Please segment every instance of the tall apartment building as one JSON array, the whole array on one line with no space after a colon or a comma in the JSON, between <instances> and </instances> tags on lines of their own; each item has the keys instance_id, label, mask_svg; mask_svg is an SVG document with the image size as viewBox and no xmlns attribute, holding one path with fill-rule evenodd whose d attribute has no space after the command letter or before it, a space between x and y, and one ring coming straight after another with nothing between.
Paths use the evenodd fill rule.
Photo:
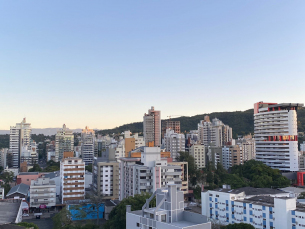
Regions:
<instances>
[{"instance_id":1,"label":"tall apartment building","mask_svg":"<svg viewBox=\"0 0 305 229\"><path fill-rule=\"evenodd\" d=\"M41 206L45 205L44 208L47 207L55 206L56 204L56 186L55 181L51 180L48 178L39 178L36 180L31 180L30 191L30 207L41 208Z\"/></svg>"},{"instance_id":2,"label":"tall apartment building","mask_svg":"<svg viewBox=\"0 0 305 229\"><path fill-rule=\"evenodd\" d=\"M185 150L185 135L183 134L179 134L174 132L174 130L168 129L167 128L164 138L164 145L165 149L171 153L171 156L175 162L177 160L175 159L179 156L178 152L182 151L183 153Z\"/></svg>"},{"instance_id":3,"label":"tall apartment building","mask_svg":"<svg viewBox=\"0 0 305 229\"><path fill-rule=\"evenodd\" d=\"M82 130L81 137L81 150L82 158L86 165L91 164L92 164L94 156L95 137L95 132L93 129L89 129L86 125L85 129Z\"/></svg>"},{"instance_id":4,"label":"tall apartment building","mask_svg":"<svg viewBox=\"0 0 305 229\"><path fill-rule=\"evenodd\" d=\"M83 200L85 196L85 164L81 158L71 157L65 157L61 160L60 165L61 188L61 197L62 203L64 203L75 200Z\"/></svg>"},{"instance_id":5,"label":"tall apartment building","mask_svg":"<svg viewBox=\"0 0 305 229\"><path fill-rule=\"evenodd\" d=\"M206 160L205 145L201 144L195 144L191 146L189 150L189 154L193 156L196 164L198 168L205 168L206 164Z\"/></svg>"},{"instance_id":6,"label":"tall apartment building","mask_svg":"<svg viewBox=\"0 0 305 229\"><path fill-rule=\"evenodd\" d=\"M21 123L17 123L16 126L11 126L10 129L10 151L13 156L12 161L12 166L15 168L19 168L21 163L20 160L21 153L23 149L30 150L31 130L32 132L31 125L31 124L26 122L26 118L24 118Z\"/></svg>"},{"instance_id":7,"label":"tall apartment building","mask_svg":"<svg viewBox=\"0 0 305 229\"><path fill-rule=\"evenodd\" d=\"M101 195L106 199L119 199L119 162L113 161L106 161L102 159L98 158L95 157L93 163L93 174L92 172L93 180L92 178L93 184L93 190L96 194L100 194Z\"/></svg>"},{"instance_id":8,"label":"tall apartment building","mask_svg":"<svg viewBox=\"0 0 305 229\"><path fill-rule=\"evenodd\" d=\"M174 131L174 132L179 134L180 132L180 121L167 120L163 123L162 128L162 137L164 137L167 129L170 129Z\"/></svg>"},{"instance_id":9,"label":"tall apartment building","mask_svg":"<svg viewBox=\"0 0 305 229\"><path fill-rule=\"evenodd\" d=\"M243 156L242 147L241 147L238 145L235 145L231 146L224 146L222 149L222 164L225 169L228 169L233 166L243 164Z\"/></svg>"},{"instance_id":10,"label":"tall apartment building","mask_svg":"<svg viewBox=\"0 0 305 229\"><path fill-rule=\"evenodd\" d=\"M207 155L208 153L209 162L211 162L214 166L216 169L218 163L222 164L223 163L222 152L222 147L210 146L208 146Z\"/></svg>"},{"instance_id":11,"label":"tall apartment building","mask_svg":"<svg viewBox=\"0 0 305 229\"><path fill-rule=\"evenodd\" d=\"M3 166L1 167L6 168L7 164L7 158L8 148L3 148L1 149L0 150L0 166Z\"/></svg>"},{"instance_id":12,"label":"tall apartment building","mask_svg":"<svg viewBox=\"0 0 305 229\"><path fill-rule=\"evenodd\" d=\"M170 184L176 184L180 189L182 186L182 172L181 165L172 165L168 164L167 159L161 159L160 152L160 147L145 147L143 153L141 153L141 158L121 158L120 167L120 200L121 200L129 196L133 196L142 192L146 192L153 193L157 188L165 187Z\"/></svg>"},{"instance_id":13,"label":"tall apartment building","mask_svg":"<svg viewBox=\"0 0 305 229\"><path fill-rule=\"evenodd\" d=\"M280 170L284 172L294 171L298 171L298 150L297 115L297 108L303 106L303 104L289 103L284 103L280 104L259 102L254 104L254 129L256 149L256 160L261 161L272 168Z\"/></svg>"},{"instance_id":14,"label":"tall apartment building","mask_svg":"<svg viewBox=\"0 0 305 229\"><path fill-rule=\"evenodd\" d=\"M62 129L58 130L56 135L55 136L55 161L57 162L62 160L64 152L73 151L74 147L74 136L72 131L65 126L67 125L64 124Z\"/></svg>"},{"instance_id":15,"label":"tall apartment building","mask_svg":"<svg viewBox=\"0 0 305 229\"><path fill-rule=\"evenodd\" d=\"M233 189L226 187L225 187L214 190L209 190L201 193L202 215L205 215L212 220L224 225L236 223L244 223L249 224L258 229L268 228L273 229L286 229L290 228L295 229L300 229L305 227L305 208L304 204L299 204L294 196L287 192L285 192L275 189L246 187L237 189Z\"/></svg>"},{"instance_id":16,"label":"tall apartment building","mask_svg":"<svg viewBox=\"0 0 305 229\"><path fill-rule=\"evenodd\" d=\"M149 142L154 142L154 146L161 146L161 111L155 111L153 106L148 110L148 114L145 113L143 119L143 129L144 139L147 147Z\"/></svg>"},{"instance_id":17,"label":"tall apartment building","mask_svg":"<svg viewBox=\"0 0 305 229\"><path fill-rule=\"evenodd\" d=\"M209 116L205 116L204 120L201 120L199 124L198 125L198 135L200 143L206 145L211 145L211 143L215 144L215 146L222 146L227 144L232 141L232 128L231 128L227 125L223 124L223 122L216 118L214 118L211 123L210 120Z\"/></svg>"},{"instance_id":18,"label":"tall apartment building","mask_svg":"<svg viewBox=\"0 0 305 229\"><path fill-rule=\"evenodd\" d=\"M21 151L20 158L20 163L27 162L27 165L32 166L35 164L39 164L38 163L39 156L37 150L37 146L36 142L31 139L30 142L30 147L23 147Z\"/></svg>"},{"instance_id":19,"label":"tall apartment building","mask_svg":"<svg viewBox=\"0 0 305 229\"><path fill-rule=\"evenodd\" d=\"M243 154L244 160L245 161L252 160L250 159L255 159L255 154L256 156L255 149L255 140L253 139L238 139L240 140L236 140L236 145L238 145L242 147Z\"/></svg>"}]
</instances>

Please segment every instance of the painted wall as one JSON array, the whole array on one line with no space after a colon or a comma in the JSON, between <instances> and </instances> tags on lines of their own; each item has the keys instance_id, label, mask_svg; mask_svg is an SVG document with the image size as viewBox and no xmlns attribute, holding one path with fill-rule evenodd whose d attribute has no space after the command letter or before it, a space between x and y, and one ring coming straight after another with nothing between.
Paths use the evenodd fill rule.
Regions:
<instances>
[{"instance_id":1,"label":"painted wall","mask_svg":"<svg viewBox=\"0 0 305 229\"><path fill-rule=\"evenodd\" d=\"M88 204L86 205L68 205L68 210L70 211L71 215L73 221L78 220L82 220L97 219L97 216L96 211L93 211L92 213L92 209L96 207L92 204ZM103 218L104 217L105 207L104 205L101 205L99 209L99 219ZM85 216L84 215L86 216L82 218L81 216ZM82 213L88 213L86 214L82 215L84 214Z\"/></svg>"}]
</instances>

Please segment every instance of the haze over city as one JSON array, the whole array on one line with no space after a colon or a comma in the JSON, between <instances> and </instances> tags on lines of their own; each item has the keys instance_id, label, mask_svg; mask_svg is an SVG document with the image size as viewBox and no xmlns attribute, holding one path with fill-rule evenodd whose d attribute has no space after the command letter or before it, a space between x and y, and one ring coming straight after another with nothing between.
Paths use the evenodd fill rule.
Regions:
<instances>
[{"instance_id":1,"label":"haze over city","mask_svg":"<svg viewBox=\"0 0 305 229\"><path fill-rule=\"evenodd\" d=\"M165 119L169 115L182 115L189 116L217 111L230 111L251 109L256 101L285 102L304 102L305 92L303 88L305 65L305 26L304 1L242 1L118 1L66 1L0 1L0 64L1 118L0 129L7 130L25 116L34 128L61 127L64 122L71 129L86 127L104 129L142 120L144 113L151 105L162 111L161 118Z\"/></svg>"}]
</instances>

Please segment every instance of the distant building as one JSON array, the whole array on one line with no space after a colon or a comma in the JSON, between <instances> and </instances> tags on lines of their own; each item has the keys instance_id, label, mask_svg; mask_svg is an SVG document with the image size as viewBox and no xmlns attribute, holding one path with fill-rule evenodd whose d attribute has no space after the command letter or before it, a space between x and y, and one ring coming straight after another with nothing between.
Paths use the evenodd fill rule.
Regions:
<instances>
[{"instance_id":1,"label":"distant building","mask_svg":"<svg viewBox=\"0 0 305 229\"><path fill-rule=\"evenodd\" d=\"M92 164L94 155L95 136L95 131L92 129L88 129L87 125L86 128L82 130L81 137L81 150L82 158L86 165L91 164Z\"/></svg>"},{"instance_id":2,"label":"distant building","mask_svg":"<svg viewBox=\"0 0 305 229\"><path fill-rule=\"evenodd\" d=\"M143 121L143 129L144 139L147 147L149 142L154 142L154 146L161 146L161 111L158 111L154 110L154 107L150 107L152 108L148 110L148 114L144 114Z\"/></svg>"},{"instance_id":3,"label":"distant building","mask_svg":"<svg viewBox=\"0 0 305 229\"><path fill-rule=\"evenodd\" d=\"M62 203L66 203L67 201L74 200L83 200L85 197L85 163L83 162L81 158L71 157L66 157L68 158L63 158L60 163L60 167L61 187L61 197Z\"/></svg>"},{"instance_id":4,"label":"distant building","mask_svg":"<svg viewBox=\"0 0 305 229\"><path fill-rule=\"evenodd\" d=\"M178 121L166 120L162 126L162 137L164 137L167 129L170 129L174 131L174 132L179 134L180 132L180 121Z\"/></svg>"},{"instance_id":5,"label":"distant building","mask_svg":"<svg viewBox=\"0 0 305 229\"><path fill-rule=\"evenodd\" d=\"M133 196L142 192L146 192L153 193L157 188L165 187L170 184L176 184L180 189L182 186L182 180L181 176L182 172L181 165L170 165L166 158L161 159L160 147L144 147L144 152L142 152L140 158L121 158L120 167L120 200L121 200L129 196Z\"/></svg>"},{"instance_id":6,"label":"distant building","mask_svg":"<svg viewBox=\"0 0 305 229\"><path fill-rule=\"evenodd\" d=\"M223 147L209 146L208 147L208 154L209 162L213 162L211 163L213 164L216 169L218 163L222 164L223 163L222 148Z\"/></svg>"},{"instance_id":7,"label":"distant building","mask_svg":"<svg viewBox=\"0 0 305 229\"><path fill-rule=\"evenodd\" d=\"M61 161L63 157L63 153L69 151L73 151L74 147L74 136L72 130L68 129L65 124L64 124L62 129L58 130L56 135L55 136L55 160L56 162Z\"/></svg>"},{"instance_id":8,"label":"distant building","mask_svg":"<svg viewBox=\"0 0 305 229\"><path fill-rule=\"evenodd\" d=\"M258 102L254 104L254 128L256 152L256 160L260 161L274 169L278 169L284 172L295 171L299 171L298 156L298 143L297 120L297 110L299 107L303 107L303 104L291 103L282 103L282 104Z\"/></svg>"},{"instance_id":9,"label":"distant building","mask_svg":"<svg viewBox=\"0 0 305 229\"><path fill-rule=\"evenodd\" d=\"M21 163L20 168L20 173L24 172L28 172L28 166L26 161L25 161Z\"/></svg>"},{"instance_id":10,"label":"distant building","mask_svg":"<svg viewBox=\"0 0 305 229\"><path fill-rule=\"evenodd\" d=\"M129 205L126 206L126 229L142 228L145 229L151 228L166 229L186 229L190 228L199 229L211 229L211 222L208 222L207 217L199 214L187 211L184 211L184 203L183 192L177 190L177 185L169 185L167 188L157 189L150 199L149 198L143 206L141 210L135 211L131 211L131 206ZM156 199L156 208L149 208L149 203L155 195Z\"/></svg>"},{"instance_id":11,"label":"distant building","mask_svg":"<svg viewBox=\"0 0 305 229\"><path fill-rule=\"evenodd\" d=\"M224 146L222 149L222 164L225 169L228 169L233 166L243 164L244 160L243 159L243 154L242 149L239 145L235 145L233 146Z\"/></svg>"},{"instance_id":12,"label":"distant building","mask_svg":"<svg viewBox=\"0 0 305 229\"><path fill-rule=\"evenodd\" d=\"M92 182L93 186L93 190L96 194L100 194L101 195L106 199L118 199L119 197L119 162L102 160L101 158L94 158L93 165L93 171L92 175L93 177Z\"/></svg>"},{"instance_id":13,"label":"distant building","mask_svg":"<svg viewBox=\"0 0 305 229\"><path fill-rule=\"evenodd\" d=\"M0 200L3 199L4 199L5 193L4 188L1 188L0 186Z\"/></svg>"},{"instance_id":14,"label":"distant building","mask_svg":"<svg viewBox=\"0 0 305 229\"><path fill-rule=\"evenodd\" d=\"M45 208L48 207L55 206L56 204L56 185L54 181L49 179L50 178L39 178L35 181L33 180L31 181L30 192L30 207L41 208L41 206Z\"/></svg>"},{"instance_id":15,"label":"distant building","mask_svg":"<svg viewBox=\"0 0 305 229\"><path fill-rule=\"evenodd\" d=\"M184 152L185 150L185 135L183 134L179 134L174 132L174 130L168 129L167 128L164 138L164 145L165 149L171 153L171 156L175 162L179 154L178 152Z\"/></svg>"},{"instance_id":16,"label":"distant building","mask_svg":"<svg viewBox=\"0 0 305 229\"><path fill-rule=\"evenodd\" d=\"M43 175L43 173L37 172L21 172L17 177L16 183L19 184L24 183L22 184L26 184L30 186L31 185L31 181L33 180L37 180L37 179L42 177Z\"/></svg>"},{"instance_id":17,"label":"distant building","mask_svg":"<svg viewBox=\"0 0 305 229\"><path fill-rule=\"evenodd\" d=\"M31 140L31 133L32 129L30 123L26 123L26 118L24 118L21 123L17 123L16 126L11 126L10 129L10 152L11 152L13 156L12 165L15 169L20 167L20 159L22 151L22 149L30 150L31 148L30 142Z\"/></svg>"},{"instance_id":18,"label":"distant building","mask_svg":"<svg viewBox=\"0 0 305 229\"><path fill-rule=\"evenodd\" d=\"M7 160L8 148L2 148L4 149L0 149L0 166L2 166L4 168L8 167L7 166Z\"/></svg>"},{"instance_id":19,"label":"distant building","mask_svg":"<svg viewBox=\"0 0 305 229\"><path fill-rule=\"evenodd\" d=\"M195 144L191 146L189 150L189 154L193 156L196 164L198 168L205 168L206 164L206 160L205 145L201 144Z\"/></svg>"}]
</instances>

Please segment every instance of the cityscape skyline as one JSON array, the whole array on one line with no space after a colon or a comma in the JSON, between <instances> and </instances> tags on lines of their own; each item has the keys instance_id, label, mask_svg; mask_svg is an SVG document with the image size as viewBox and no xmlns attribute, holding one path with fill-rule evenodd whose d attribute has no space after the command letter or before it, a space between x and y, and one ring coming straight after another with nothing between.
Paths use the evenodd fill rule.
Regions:
<instances>
[{"instance_id":1,"label":"cityscape skyline","mask_svg":"<svg viewBox=\"0 0 305 229\"><path fill-rule=\"evenodd\" d=\"M128 123L141 121L143 113L152 105L162 112L163 119L170 115L183 115L188 116L205 113L251 109L256 101L303 102L300 98L305 98L305 91L303 90L305 53L304 1L263 1L247 2L239 0L234 2L220 1L156 1L152 2L142 1L127 2L123 1L103 3L99 1L84 2L68 0L64 2L56 1L48 2L34 1L32 5L22 1L0 1L0 27L3 32L0 38L0 89L2 97L0 104L2 108L0 129L9 129L9 126L27 117L35 128L60 127L64 123L71 128L83 128L87 125L91 128L106 129Z\"/></svg>"}]
</instances>

